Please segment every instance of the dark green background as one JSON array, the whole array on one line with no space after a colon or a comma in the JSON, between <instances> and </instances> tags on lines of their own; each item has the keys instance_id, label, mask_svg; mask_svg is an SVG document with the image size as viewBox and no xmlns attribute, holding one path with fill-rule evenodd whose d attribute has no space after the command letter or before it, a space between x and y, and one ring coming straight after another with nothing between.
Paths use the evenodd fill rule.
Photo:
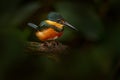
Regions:
<instances>
[{"instance_id":1,"label":"dark green background","mask_svg":"<svg viewBox=\"0 0 120 80\"><path fill-rule=\"evenodd\" d=\"M119 73L120 75L120 1L118 0L0 0L0 80L120 80ZM34 55L24 53L24 45L25 45L27 41L38 41L34 35L34 31L30 28L27 25L28 22L32 22L38 25L42 20L46 19L47 14L52 11L54 11L59 13L70 23L76 27L80 31L74 31L66 27L64 33L64 35L59 39L58 40L64 44L68 45L71 47L71 51L65 55L64 55L60 58L60 62L53 59L46 56L38 55Z\"/></svg>"}]
</instances>

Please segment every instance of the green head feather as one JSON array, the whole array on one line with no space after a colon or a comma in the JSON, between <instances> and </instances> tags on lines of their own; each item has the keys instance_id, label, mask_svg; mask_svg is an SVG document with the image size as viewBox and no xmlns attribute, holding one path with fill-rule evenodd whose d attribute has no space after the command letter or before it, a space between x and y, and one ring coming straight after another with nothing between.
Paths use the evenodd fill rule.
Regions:
<instances>
[{"instance_id":1,"label":"green head feather","mask_svg":"<svg viewBox=\"0 0 120 80\"><path fill-rule=\"evenodd\" d=\"M59 20L63 20L63 17L58 13L54 12L50 12L48 15L48 19L52 21L56 21L55 22Z\"/></svg>"}]
</instances>

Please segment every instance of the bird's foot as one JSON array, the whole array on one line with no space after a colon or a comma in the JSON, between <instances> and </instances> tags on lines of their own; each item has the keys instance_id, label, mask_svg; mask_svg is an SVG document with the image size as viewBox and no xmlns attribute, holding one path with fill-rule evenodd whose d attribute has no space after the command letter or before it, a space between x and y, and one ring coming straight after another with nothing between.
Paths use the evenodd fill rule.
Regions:
<instances>
[{"instance_id":1,"label":"bird's foot","mask_svg":"<svg viewBox=\"0 0 120 80\"><path fill-rule=\"evenodd\" d=\"M51 40L51 44L53 47L57 47L60 43L58 41L54 40L52 42Z\"/></svg>"},{"instance_id":2,"label":"bird's foot","mask_svg":"<svg viewBox=\"0 0 120 80\"><path fill-rule=\"evenodd\" d=\"M60 43L59 42L55 40L50 40L52 41L45 41L43 44L43 46L50 47L50 48L53 47L51 48L57 47Z\"/></svg>"}]
</instances>

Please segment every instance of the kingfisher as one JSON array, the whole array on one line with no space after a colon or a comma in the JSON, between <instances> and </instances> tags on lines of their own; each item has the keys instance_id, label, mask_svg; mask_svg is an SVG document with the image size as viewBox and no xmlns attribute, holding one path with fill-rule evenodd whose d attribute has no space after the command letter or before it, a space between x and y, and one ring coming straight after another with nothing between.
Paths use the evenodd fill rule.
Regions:
<instances>
[{"instance_id":1,"label":"kingfisher","mask_svg":"<svg viewBox=\"0 0 120 80\"><path fill-rule=\"evenodd\" d=\"M62 36L64 29L65 26L67 26L77 31L79 30L77 29L66 21L59 13L55 12L50 12L48 15L47 19L48 17L48 19L41 22L38 26L32 23L28 23L28 27L29 26L35 29L36 29L36 33L35 34L37 38L41 41L44 41L55 40L61 36Z\"/></svg>"}]
</instances>

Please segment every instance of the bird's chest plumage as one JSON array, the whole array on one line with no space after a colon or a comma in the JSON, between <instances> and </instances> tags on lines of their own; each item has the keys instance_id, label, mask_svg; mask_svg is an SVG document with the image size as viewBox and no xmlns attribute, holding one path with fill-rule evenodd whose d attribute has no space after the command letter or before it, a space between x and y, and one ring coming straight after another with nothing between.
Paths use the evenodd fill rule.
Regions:
<instances>
[{"instance_id":1,"label":"bird's chest plumage","mask_svg":"<svg viewBox=\"0 0 120 80\"><path fill-rule=\"evenodd\" d=\"M39 40L43 41L50 40L54 40L61 36L63 33L64 32L58 32L51 28L46 29L41 31L37 31L36 33L36 37L37 36Z\"/></svg>"}]
</instances>

